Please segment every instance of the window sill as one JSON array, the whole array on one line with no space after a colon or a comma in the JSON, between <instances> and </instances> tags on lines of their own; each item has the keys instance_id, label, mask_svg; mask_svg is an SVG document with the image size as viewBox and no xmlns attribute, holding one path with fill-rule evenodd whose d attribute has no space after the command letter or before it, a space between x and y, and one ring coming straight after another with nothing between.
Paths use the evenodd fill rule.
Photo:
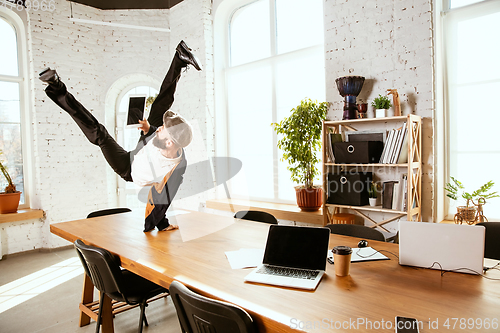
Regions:
<instances>
[{"instance_id":1,"label":"window sill","mask_svg":"<svg viewBox=\"0 0 500 333\"><path fill-rule=\"evenodd\" d=\"M26 208L28 209L19 209L16 213L0 214L0 223L14 222L19 221L34 219L38 219L43 218L44 214L43 210L37 209L32 209Z\"/></svg>"},{"instance_id":2,"label":"window sill","mask_svg":"<svg viewBox=\"0 0 500 333\"><path fill-rule=\"evenodd\" d=\"M206 208L235 212L242 210L256 210L268 212L273 215L278 219L288 220L293 221L319 225L323 226L324 222L322 211L321 209L315 212L303 212L296 205L267 202L251 201L232 199L219 199L215 200L206 200Z\"/></svg>"}]
</instances>

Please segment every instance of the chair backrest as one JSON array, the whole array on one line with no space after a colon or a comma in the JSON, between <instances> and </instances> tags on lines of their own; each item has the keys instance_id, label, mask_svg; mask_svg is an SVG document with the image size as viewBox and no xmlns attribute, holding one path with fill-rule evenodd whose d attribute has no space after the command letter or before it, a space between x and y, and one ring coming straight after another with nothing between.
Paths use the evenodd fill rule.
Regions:
<instances>
[{"instance_id":1,"label":"chair backrest","mask_svg":"<svg viewBox=\"0 0 500 333\"><path fill-rule=\"evenodd\" d=\"M115 256L108 251L104 249L97 247L84 244L81 240L77 239L74 244L80 259L88 276L91 278L92 282L97 289L111 296L115 296L119 298L124 298L120 288L122 276L120 265Z\"/></svg>"},{"instance_id":2,"label":"chair backrest","mask_svg":"<svg viewBox=\"0 0 500 333\"><path fill-rule=\"evenodd\" d=\"M228 333L250 333L257 332L254 323L251 317L246 311L239 307L232 304L215 300L205 297L193 292L177 281L173 281L169 288L170 295L175 306L181 327L183 332L192 333L203 333L207 332Z\"/></svg>"},{"instance_id":3,"label":"chair backrest","mask_svg":"<svg viewBox=\"0 0 500 333\"><path fill-rule=\"evenodd\" d=\"M379 231L369 227L361 225L347 224L329 224L325 226L330 229L331 233L334 234L344 235L362 238L380 241L385 241L385 236Z\"/></svg>"},{"instance_id":4,"label":"chair backrest","mask_svg":"<svg viewBox=\"0 0 500 333\"><path fill-rule=\"evenodd\" d=\"M492 259L500 260L500 222L483 222L475 224L477 225L485 227L485 246L484 257Z\"/></svg>"},{"instance_id":5,"label":"chair backrest","mask_svg":"<svg viewBox=\"0 0 500 333\"><path fill-rule=\"evenodd\" d=\"M112 208L110 209L106 209L92 212L89 214L88 214L87 218L90 218L102 216L116 214L120 213L129 212L132 210L128 208Z\"/></svg>"},{"instance_id":6,"label":"chair backrest","mask_svg":"<svg viewBox=\"0 0 500 333\"><path fill-rule=\"evenodd\" d=\"M262 222L272 224L278 224L278 222L276 218L271 214L266 212L261 211L247 210L249 211L243 210L242 211L238 211L234 216L234 218L249 220L260 222Z\"/></svg>"}]
</instances>

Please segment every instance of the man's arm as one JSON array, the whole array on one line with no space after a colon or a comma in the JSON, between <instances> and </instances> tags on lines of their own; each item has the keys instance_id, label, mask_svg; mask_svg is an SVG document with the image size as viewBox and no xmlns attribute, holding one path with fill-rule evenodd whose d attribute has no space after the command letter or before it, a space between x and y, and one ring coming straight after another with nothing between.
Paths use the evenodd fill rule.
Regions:
<instances>
[{"instance_id":1,"label":"man's arm","mask_svg":"<svg viewBox=\"0 0 500 333\"><path fill-rule=\"evenodd\" d=\"M140 125L141 126L137 128L142 131L140 140L142 140L148 137L157 131L157 127L150 125L148 121L146 119L142 120L139 120Z\"/></svg>"}]
</instances>

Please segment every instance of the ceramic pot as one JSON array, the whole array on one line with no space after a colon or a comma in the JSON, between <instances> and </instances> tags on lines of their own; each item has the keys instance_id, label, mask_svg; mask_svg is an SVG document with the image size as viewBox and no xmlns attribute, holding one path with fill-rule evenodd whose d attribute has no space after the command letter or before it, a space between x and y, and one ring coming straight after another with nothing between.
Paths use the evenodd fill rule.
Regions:
<instances>
[{"instance_id":1,"label":"ceramic pot","mask_svg":"<svg viewBox=\"0 0 500 333\"><path fill-rule=\"evenodd\" d=\"M369 198L369 203L371 207L372 205L372 207L376 206L377 200L377 198Z\"/></svg>"},{"instance_id":2,"label":"ceramic pot","mask_svg":"<svg viewBox=\"0 0 500 333\"><path fill-rule=\"evenodd\" d=\"M323 198L323 189L319 186L308 189L302 186L295 187L296 193L297 204L299 208L303 211L317 211L322 206Z\"/></svg>"},{"instance_id":3,"label":"ceramic pot","mask_svg":"<svg viewBox=\"0 0 500 333\"><path fill-rule=\"evenodd\" d=\"M21 192L19 190L18 192L12 193L0 193L0 214L14 213L17 212L17 211L19 204Z\"/></svg>"},{"instance_id":4,"label":"ceramic pot","mask_svg":"<svg viewBox=\"0 0 500 333\"><path fill-rule=\"evenodd\" d=\"M375 112L376 118L379 118L386 117L387 109L376 109Z\"/></svg>"}]
</instances>

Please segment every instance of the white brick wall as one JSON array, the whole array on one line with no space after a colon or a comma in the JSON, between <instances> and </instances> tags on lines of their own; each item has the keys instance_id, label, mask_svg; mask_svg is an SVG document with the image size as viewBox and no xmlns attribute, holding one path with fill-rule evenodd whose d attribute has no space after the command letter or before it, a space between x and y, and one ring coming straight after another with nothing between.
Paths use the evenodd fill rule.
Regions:
<instances>
[{"instance_id":1,"label":"white brick wall","mask_svg":"<svg viewBox=\"0 0 500 333\"><path fill-rule=\"evenodd\" d=\"M413 113L423 118L422 156L423 164L422 195L422 215L424 221L432 221L433 189L433 124L433 53L431 0L396 0L392 1L380 0L324 0L326 86L327 100L333 102L333 107L329 110L328 118L333 120L342 119L343 99L338 92L335 81L339 77L349 75L365 76L365 83L358 99L370 104L374 98L392 88L398 89L403 114Z\"/></svg>"},{"instance_id":2,"label":"white brick wall","mask_svg":"<svg viewBox=\"0 0 500 333\"><path fill-rule=\"evenodd\" d=\"M120 11L102 11L61 0L56 0L56 9L53 13L29 11L27 26L32 86L31 98L33 105L30 116L31 125L35 183L32 197L33 207L43 209L47 215L45 221L29 221L1 224L2 252L6 254L44 247L49 248L69 244L49 232L49 225L53 223L85 217L89 211L117 205L116 198L108 194L109 169L99 149L89 143L68 115L46 97L36 73L48 66L56 68L72 93L104 124L104 106L108 89L119 79L129 74L139 73L149 75L161 82L180 39L185 40L199 58L205 70L198 72L192 68L181 76L173 108L198 126L197 143L191 146L187 156L190 163L203 161L213 155L214 120L213 33L212 11L222 0L216 0L213 6L211 0L185 0L170 10ZM400 94L404 114L411 112L424 117L424 137L423 219L430 220L432 216L433 151L432 146L433 85L431 1L427 0L324 0L325 50L327 100L334 103L329 115L330 119L341 119L342 99L335 86L335 78L346 75L363 75L367 80L359 98L368 102L388 88L397 88ZM171 33L70 22L71 15L75 18L165 29L170 27ZM176 205L181 208L197 209L210 193L203 193L179 201ZM202 175L207 171L195 169L201 177L185 180L183 187L189 189L209 178Z\"/></svg>"},{"instance_id":3,"label":"white brick wall","mask_svg":"<svg viewBox=\"0 0 500 333\"><path fill-rule=\"evenodd\" d=\"M31 114L33 145L34 174L35 180L32 207L44 209L46 216L45 222L19 222L2 225L3 245L4 254L13 253L41 247L57 247L68 243L50 233L49 224L84 217L92 210L116 206L116 198L107 196L107 165L98 147L90 144L69 116L45 96L43 84L38 80L36 73L48 66L56 68L71 92L104 124L104 104L107 91L114 82L123 76L133 73L145 73L160 81L168 68L171 59L170 34L165 32L120 28L71 22L70 17L123 24L164 28L169 28L169 10L121 11L101 11L77 4L70 5L69 1L57 0L55 12L31 11L28 16L31 76L34 89L31 96L34 106ZM38 230L38 237L33 236L34 229Z\"/></svg>"},{"instance_id":4,"label":"white brick wall","mask_svg":"<svg viewBox=\"0 0 500 333\"><path fill-rule=\"evenodd\" d=\"M27 220L27 221L7 223L0 224L0 243L1 247L0 252L0 258L6 254L27 251L43 247L43 222L39 220Z\"/></svg>"}]
</instances>

